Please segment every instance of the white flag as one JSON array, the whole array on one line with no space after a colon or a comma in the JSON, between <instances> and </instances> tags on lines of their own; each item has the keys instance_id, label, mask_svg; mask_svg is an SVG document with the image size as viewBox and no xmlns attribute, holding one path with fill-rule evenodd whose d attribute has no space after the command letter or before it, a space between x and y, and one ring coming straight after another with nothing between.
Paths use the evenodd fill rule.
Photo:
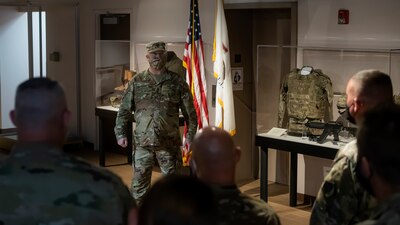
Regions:
<instances>
[{"instance_id":1,"label":"white flag","mask_svg":"<svg viewBox=\"0 0 400 225\"><path fill-rule=\"evenodd\" d=\"M214 70L214 75L217 79L216 94L216 108L215 125L226 130L232 135L236 134L235 120L233 96L232 85L231 71L230 62L230 56L228 34L225 17L223 5L223 0L217 0L216 9L215 28L213 52Z\"/></svg>"}]
</instances>

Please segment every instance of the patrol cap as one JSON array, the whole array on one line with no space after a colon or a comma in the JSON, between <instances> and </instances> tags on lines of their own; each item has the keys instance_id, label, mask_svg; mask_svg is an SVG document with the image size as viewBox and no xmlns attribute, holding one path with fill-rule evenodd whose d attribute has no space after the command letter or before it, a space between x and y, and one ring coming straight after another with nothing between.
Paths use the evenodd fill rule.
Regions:
<instances>
[{"instance_id":1,"label":"patrol cap","mask_svg":"<svg viewBox=\"0 0 400 225\"><path fill-rule=\"evenodd\" d=\"M156 42L151 42L146 45L147 52L151 53L153 52L160 51L164 51L164 52L166 51L165 44L164 42L158 41Z\"/></svg>"}]
</instances>

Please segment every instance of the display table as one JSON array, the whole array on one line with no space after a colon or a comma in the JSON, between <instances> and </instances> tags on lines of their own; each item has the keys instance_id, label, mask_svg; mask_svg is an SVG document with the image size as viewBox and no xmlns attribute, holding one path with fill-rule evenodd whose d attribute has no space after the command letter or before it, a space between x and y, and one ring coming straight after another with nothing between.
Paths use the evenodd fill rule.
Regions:
<instances>
[{"instance_id":1,"label":"display table","mask_svg":"<svg viewBox=\"0 0 400 225\"><path fill-rule=\"evenodd\" d=\"M105 165L105 148L104 143L106 138L104 134L105 132L104 128L104 124L107 120L110 121L110 120L114 121L114 125L117 116L118 110L119 109L111 106L100 106L95 108L95 114L98 118L99 120L98 124L99 124L98 130L99 152L99 165L104 167ZM132 151L127 149L133 148L132 147L132 124L134 121L134 117L132 113L132 123L129 123L127 129L128 146L126 150L127 161L130 165L132 162ZM115 136L111 137L115 139Z\"/></svg>"},{"instance_id":2,"label":"display table","mask_svg":"<svg viewBox=\"0 0 400 225\"><path fill-rule=\"evenodd\" d=\"M115 127L115 122L118 112L118 108L110 106L100 106L95 108L95 114L99 119L98 123L99 125L98 129L99 153L99 165L105 167L105 147L106 135L103 135L107 132L104 128L105 121L106 122L112 121ZM133 133L132 131L133 125L131 124L135 122L134 117L132 112L132 118L131 116L132 123L129 123L127 129L128 146L126 150L127 162L131 164L132 162L132 151L127 149L132 149L132 141ZM179 115L179 125L182 126L184 125L184 119L183 115ZM113 136L107 138L113 138L116 143L115 136L111 135ZM114 128L109 128L112 129Z\"/></svg>"},{"instance_id":3,"label":"display table","mask_svg":"<svg viewBox=\"0 0 400 225\"><path fill-rule=\"evenodd\" d=\"M297 158L298 154L302 154L312 156L328 159L334 159L337 151L351 140L339 141L338 142L332 141L334 137L328 136L326 141L324 143L320 144L314 141L311 141L305 138L287 135L284 129L277 128L273 128L267 133L261 133L255 136L255 145L261 147L261 163L260 194L261 199L268 201L268 150L273 149L290 152L290 186L289 193L290 199L289 206L296 206L297 202Z\"/></svg>"}]
</instances>

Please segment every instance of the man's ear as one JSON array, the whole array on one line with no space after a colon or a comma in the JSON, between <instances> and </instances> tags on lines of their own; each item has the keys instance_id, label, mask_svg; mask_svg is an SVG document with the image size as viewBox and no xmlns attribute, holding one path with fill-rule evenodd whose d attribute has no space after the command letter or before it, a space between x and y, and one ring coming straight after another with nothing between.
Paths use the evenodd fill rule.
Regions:
<instances>
[{"instance_id":1,"label":"man's ear","mask_svg":"<svg viewBox=\"0 0 400 225\"><path fill-rule=\"evenodd\" d=\"M360 171L362 176L366 178L370 178L372 176L370 167L368 159L366 157L362 157L360 161L361 165L360 166Z\"/></svg>"},{"instance_id":2,"label":"man's ear","mask_svg":"<svg viewBox=\"0 0 400 225\"><path fill-rule=\"evenodd\" d=\"M17 126L16 114L15 110L11 110L9 114L11 120L14 125Z\"/></svg>"}]
</instances>

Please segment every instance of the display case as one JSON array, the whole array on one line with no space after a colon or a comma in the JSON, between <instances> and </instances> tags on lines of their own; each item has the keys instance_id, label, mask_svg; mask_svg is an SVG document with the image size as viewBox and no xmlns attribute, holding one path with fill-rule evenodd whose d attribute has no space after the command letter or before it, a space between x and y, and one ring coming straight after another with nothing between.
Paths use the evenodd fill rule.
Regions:
<instances>
[{"instance_id":1,"label":"display case","mask_svg":"<svg viewBox=\"0 0 400 225\"><path fill-rule=\"evenodd\" d=\"M95 74L95 86L96 106L112 106L117 107L120 102L121 97L127 83L135 73L130 68L130 41L100 40L96 41Z\"/></svg>"},{"instance_id":2,"label":"display case","mask_svg":"<svg viewBox=\"0 0 400 225\"><path fill-rule=\"evenodd\" d=\"M324 74L328 75L331 79L334 96L332 107L332 119L335 120L339 115L336 105L338 97L345 92L347 82L352 75L361 70L368 69L378 69L390 75L393 83L394 93L400 93L400 50L396 49L360 49L338 48L310 47L287 46L265 45L257 45L256 84L256 103L257 107L256 118L257 133L263 133L277 126L278 118L279 95L282 82L286 75L294 68L301 68L304 66L312 66L313 68L322 70Z\"/></svg>"},{"instance_id":3,"label":"display case","mask_svg":"<svg viewBox=\"0 0 400 225\"><path fill-rule=\"evenodd\" d=\"M332 83L333 97L331 109L332 114L331 119L336 120L339 115L337 106L337 102L341 94L345 93L347 82L352 75L361 70L368 69L378 69L390 75L393 83L394 93L400 93L400 51L393 49L360 49L338 48L312 47L284 46L268 45L258 45L256 53L256 74L255 79L256 113L256 136L263 135L278 125L279 97L282 83L292 69L307 66L311 66L315 69L319 69L330 78ZM295 192L311 196L316 196L325 175L329 171L333 160L317 158L306 155L300 155L296 160L293 154L277 151L268 151L268 155L263 160L268 157L268 170L264 169L263 173L268 172L269 181L285 180L284 178L289 176L288 161L296 161L297 174L298 178ZM342 141L342 136L338 138ZM316 142L313 143L320 145Z\"/></svg>"}]
</instances>

